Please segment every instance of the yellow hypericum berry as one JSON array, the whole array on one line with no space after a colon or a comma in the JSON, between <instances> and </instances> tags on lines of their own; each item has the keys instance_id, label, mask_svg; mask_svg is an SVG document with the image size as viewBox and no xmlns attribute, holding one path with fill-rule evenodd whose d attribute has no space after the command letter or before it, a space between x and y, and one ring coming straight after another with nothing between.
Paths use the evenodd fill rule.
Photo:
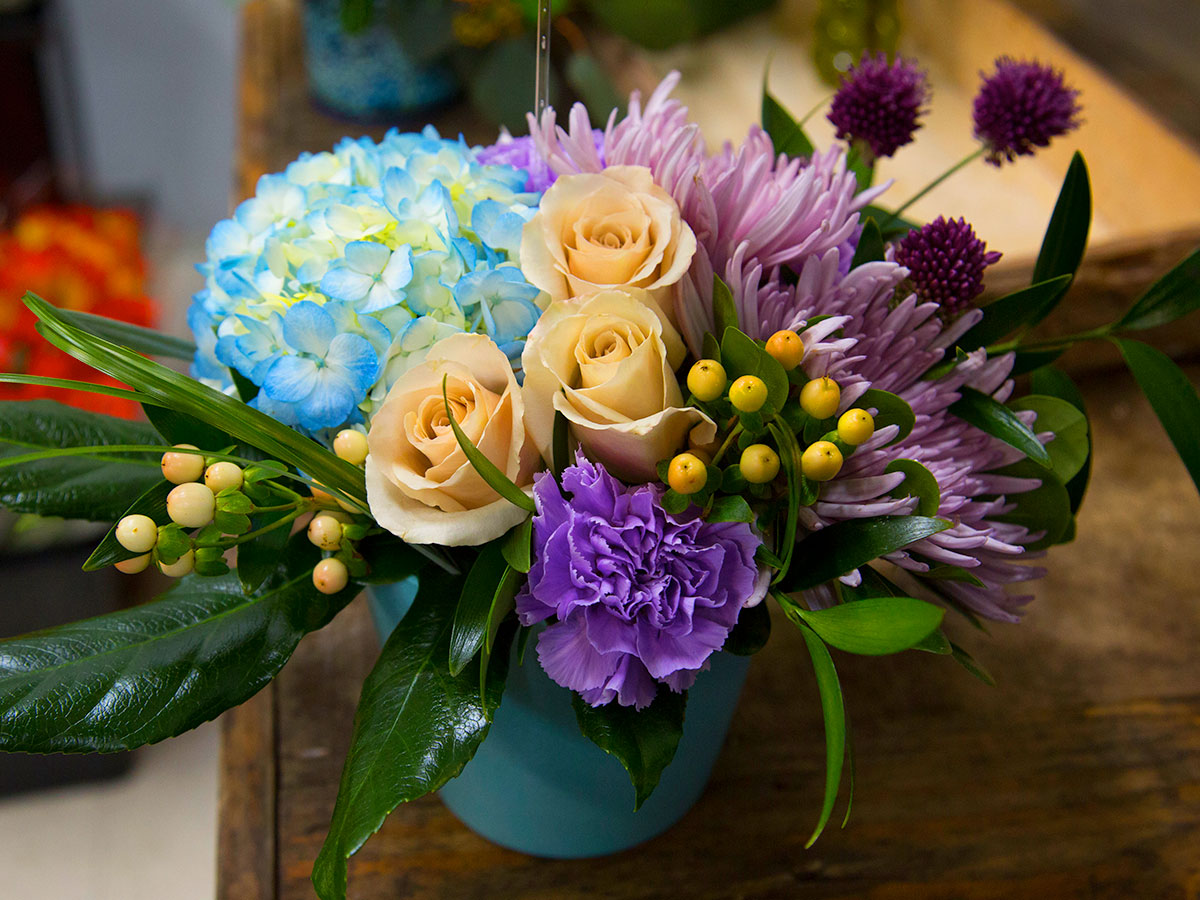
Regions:
<instances>
[{"instance_id":1,"label":"yellow hypericum berry","mask_svg":"<svg viewBox=\"0 0 1200 900\"><path fill-rule=\"evenodd\" d=\"M762 408L768 397L768 388L761 378L751 375L744 375L734 381L729 390L729 398L735 409L744 412L755 412Z\"/></svg>"},{"instance_id":2,"label":"yellow hypericum berry","mask_svg":"<svg viewBox=\"0 0 1200 900\"><path fill-rule=\"evenodd\" d=\"M875 430L874 418L866 411L859 408L852 408L839 417L837 429L839 439L848 445L855 446L862 444L871 438Z\"/></svg>"},{"instance_id":3,"label":"yellow hypericum berry","mask_svg":"<svg viewBox=\"0 0 1200 900\"><path fill-rule=\"evenodd\" d=\"M728 382L727 375L724 368L720 362L710 359L703 359L696 362L689 371L687 378L687 388L695 397L703 402L708 402L716 399L722 395Z\"/></svg>"},{"instance_id":4,"label":"yellow hypericum berry","mask_svg":"<svg viewBox=\"0 0 1200 900\"><path fill-rule=\"evenodd\" d=\"M115 563L114 566L117 570L125 574L136 574L145 570L149 564L151 557L151 553L143 553L145 554Z\"/></svg>"},{"instance_id":5,"label":"yellow hypericum berry","mask_svg":"<svg viewBox=\"0 0 1200 900\"><path fill-rule=\"evenodd\" d=\"M349 573L347 567L342 561L335 558L327 558L318 562L313 571L313 583L317 590L325 594L336 594L345 588L349 579Z\"/></svg>"},{"instance_id":6,"label":"yellow hypericum berry","mask_svg":"<svg viewBox=\"0 0 1200 900\"><path fill-rule=\"evenodd\" d=\"M204 457L200 454L168 452L162 456L161 467L163 476L166 480L176 484L180 484L198 481L204 472ZM199 448L189 444L176 444L176 448L196 450Z\"/></svg>"},{"instance_id":7,"label":"yellow hypericum berry","mask_svg":"<svg viewBox=\"0 0 1200 900\"><path fill-rule=\"evenodd\" d=\"M215 497L212 491L204 484L193 482L178 485L170 491L167 497L167 512L172 521L185 528L201 528L207 525L213 520L215 509Z\"/></svg>"},{"instance_id":8,"label":"yellow hypericum berry","mask_svg":"<svg viewBox=\"0 0 1200 900\"><path fill-rule=\"evenodd\" d=\"M840 401L840 388L833 379L826 377L821 377L809 381L802 388L800 394L800 403L803 410L811 416L817 419L825 419L831 417L836 411Z\"/></svg>"},{"instance_id":9,"label":"yellow hypericum berry","mask_svg":"<svg viewBox=\"0 0 1200 900\"><path fill-rule=\"evenodd\" d=\"M760 484L772 481L778 474L780 467L780 460L778 454L769 446L760 443L750 445L743 451L739 463L739 468L742 475L749 483Z\"/></svg>"},{"instance_id":10,"label":"yellow hypericum berry","mask_svg":"<svg viewBox=\"0 0 1200 900\"><path fill-rule=\"evenodd\" d=\"M115 530L115 537L120 545L131 552L138 553L146 553L154 547L157 541L158 526L152 519L144 515L136 514L125 516L119 521Z\"/></svg>"},{"instance_id":11,"label":"yellow hypericum berry","mask_svg":"<svg viewBox=\"0 0 1200 900\"><path fill-rule=\"evenodd\" d=\"M190 573L194 568L195 558L194 551L190 549L174 563L170 565L159 562L159 569L164 574L171 577L182 577Z\"/></svg>"},{"instance_id":12,"label":"yellow hypericum berry","mask_svg":"<svg viewBox=\"0 0 1200 900\"><path fill-rule=\"evenodd\" d=\"M353 465L361 465L365 460L368 454L368 444L366 435L361 432L351 429L345 429L337 433L333 443L333 450L338 457Z\"/></svg>"},{"instance_id":13,"label":"yellow hypericum berry","mask_svg":"<svg viewBox=\"0 0 1200 900\"><path fill-rule=\"evenodd\" d=\"M309 524L307 531L307 536L311 543L323 550L336 550L341 546L342 538L342 523L332 516L327 514L322 514L314 517Z\"/></svg>"},{"instance_id":14,"label":"yellow hypericum berry","mask_svg":"<svg viewBox=\"0 0 1200 900\"><path fill-rule=\"evenodd\" d=\"M668 470L668 485L679 494L688 495L693 494L703 489L707 480L707 471L704 463L696 454L689 452L677 454L671 461Z\"/></svg>"},{"instance_id":15,"label":"yellow hypericum berry","mask_svg":"<svg viewBox=\"0 0 1200 900\"><path fill-rule=\"evenodd\" d=\"M218 493L222 490L229 488L237 489L242 486L244 479L242 469L232 462L220 461L209 466L204 472L204 484L214 493Z\"/></svg>"},{"instance_id":16,"label":"yellow hypericum berry","mask_svg":"<svg viewBox=\"0 0 1200 900\"><path fill-rule=\"evenodd\" d=\"M766 342L765 348L767 353L782 365L784 369L789 371L796 368L802 360L804 353L804 348L802 340L796 332L791 330L781 330L774 333Z\"/></svg>"},{"instance_id":17,"label":"yellow hypericum berry","mask_svg":"<svg viewBox=\"0 0 1200 900\"><path fill-rule=\"evenodd\" d=\"M843 456L836 445L828 441L816 441L803 452L801 459L801 467L803 475L811 480L820 482L829 481L837 475L843 464Z\"/></svg>"}]
</instances>

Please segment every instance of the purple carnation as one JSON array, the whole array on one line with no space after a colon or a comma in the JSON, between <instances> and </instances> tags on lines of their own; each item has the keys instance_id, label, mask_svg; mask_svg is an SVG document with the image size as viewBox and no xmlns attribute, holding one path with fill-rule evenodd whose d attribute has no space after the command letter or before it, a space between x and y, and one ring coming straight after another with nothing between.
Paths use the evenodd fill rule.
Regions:
<instances>
[{"instance_id":1,"label":"purple carnation","mask_svg":"<svg viewBox=\"0 0 1200 900\"><path fill-rule=\"evenodd\" d=\"M515 600L518 617L526 627L553 617L558 618L538 638L538 657L545 671L555 682L578 693L594 707L617 700L620 705L643 708L653 702L659 681L678 692L689 688L712 654L723 646L744 604L762 593L754 556L760 541L746 523L706 523L694 512L671 516L661 507L661 487L648 484L629 488L581 455L561 476L567 497L549 472L536 476L534 492L538 512L533 521L534 562L526 585Z\"/></svg>"},{"instance_id":2,"label":"purple carnation","mask_svg":"<svg viewBox=\"0 0 1200 900\"><path fill-rule=\"evenodd\" d=\"M496 143L480 150L476 154L477 161L483 164L496 164L509 165L525 171L528 177L525 187L527 191L543 192L553 184L557 177L538 150L532 137L528 136L514 138L507 130L503 130ZM593 134L596 152L602 154L604 134L601 130L594 130Z\"/></svg>"},{"instance_id":3,"label":"purple carnation","mask_svg":"<svg viewBox=\"0 0 1200 900\"><path fill-rule=\"evenodd\" d=\"M990 76L980 75L985 79L973 106L975 135L987 148L989 162L998 166L1005 159L1011 162L1019 155L1032 155L1034 148L1047 146L1052 138L1068 133L1079 125L1078 91L1067 87L1060 72L1049 66L1002 56L996 60L996 71Z\"/></svg>"},{"instance_id":4,"label":"purple carnation","mask_svg":"<svg viewBox=\"0 0 1200 900\"><path fill-rule=\"evenodd\" d=\"M986 245L964 219L950 220L940 217L920 228L909 232L895 248L895 261L909 269L909 279L919 299L939 303L944 316L952 317L965 311L983 290L983 271L1002 257L998 251L986 251Z\"/></svg>"},{"instance_id":5,"label":"purple carnation","mask_svg":"<svg viewBox=\"0 0 1200 900\"><path fill-rule=\"evenodd\" d=\"M899 57L890 66L885 53L873 57L865 53L860 62L847 73L831 103L828 118L836 128L839 139L865 141L875 157L890 157L900 147L912 141L914 133L920 126L918 119L924 113L929 94L925 76L914 64Z\"/></svg>"}]
</instances>

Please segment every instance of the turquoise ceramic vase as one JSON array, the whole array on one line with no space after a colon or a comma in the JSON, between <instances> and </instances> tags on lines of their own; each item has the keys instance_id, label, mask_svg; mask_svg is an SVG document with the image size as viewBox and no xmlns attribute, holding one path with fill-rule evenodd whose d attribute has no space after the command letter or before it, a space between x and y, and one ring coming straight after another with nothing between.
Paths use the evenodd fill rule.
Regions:
<instances>
[{"instance_id":1,"label":"turquoise ceramic vase","mask_svg":"<svg viewBox=\"0 0 1200 900\"><path fill-rule=\"evenodd\" d=\"M720 652L713 657L711 670L700 675L689 694L684 732L675 757L652 796L634 813L634 792L623 766L580 734L571 703L571 692L550 681L538 663L532 639L523 665L511 667L502 702L485 741L460 776L450 781L439 793L447 807L470 829L497 844L539 857L582 858L616 853L660 834L684 816L701 795L721 749L746 676L749 659ZM406 613L416 589L414 578L401 583L371 588L370 607L381 636L385 638Z\"/></svg>"}]
</instances>

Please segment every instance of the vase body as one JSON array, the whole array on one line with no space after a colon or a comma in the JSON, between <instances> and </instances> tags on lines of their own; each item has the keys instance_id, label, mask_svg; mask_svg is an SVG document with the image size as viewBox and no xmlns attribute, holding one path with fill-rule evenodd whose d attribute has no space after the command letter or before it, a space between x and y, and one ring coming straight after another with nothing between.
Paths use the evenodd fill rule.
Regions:
<instances>
[{"instance_id":1,"label":"vase body","mask_svg":"<svg viewBox=\"0 0 1200 900\"><path fill-rule=\"evenodd\" d=\"M562 858L582 858L615 853L654 837L678 821L700 797L723 744L745 678L749 659L724 653L714 654L710 671L701 673L689 693L684 731L675 756L651 797L635 813L633 788L622 764L581 735L571 703L572 693L549 679L536 659L535 637L531 637L523 665L511 665L503 698L484 743L460 775L441 788L442 801L466 826L494 843L532 855ZM416 582L371 588L371 610L382 636L390 632L411 600Z\"/></svg>"},{"instance_id":2,"label":"vase body","mask_svg":"<svg viewBox=\"0 0 1200 900\"><path fill-rule=\"evenodd\" d=\"M371 22L360 32L346 33L339 14L340 0L306 0L304 7L304 28L307 72L311 94L319 104L342 116L362 121L379 121L432 109L452 99L458 93L458 83L451 68L443 62L419 63L411 59L387 23L389 0L377 0Z\"/></svg>"}]
</instances>

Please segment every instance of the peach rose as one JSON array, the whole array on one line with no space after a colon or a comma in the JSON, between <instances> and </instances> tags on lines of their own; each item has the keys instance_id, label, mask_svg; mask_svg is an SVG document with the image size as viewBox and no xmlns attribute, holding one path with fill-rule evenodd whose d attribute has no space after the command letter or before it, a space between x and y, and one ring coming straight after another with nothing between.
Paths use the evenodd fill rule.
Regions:
<instances>
[{"instance_id":1,"label":"peach rose","mask_svg":"<svg viewBox=\"0 0 1200 900\"><path fill-rule=\"evenodd\" d=\"M606 289L632 287L645 289L673 323L675 294L696 250L696 239L672 197L654 182L650 169L638 166L614 166L597 173L560 176L542 197L537 214L524 226L520 252L521 270L530 282L548 293L552 301L581 297Z\"/></svg>"},{"instance_id":2,"label":"peach rose","mask_svg":"<svg viewBox=\"0 0 1200 900\"><path fill-rule=\"evenodd\" d=\"M447 419L442 393L443 377L447 376L446 393L456 422L479 450L519 487L528 487L538 463L537 451L525 434L523 398L506 355L485 335L465 333L449 336L434 344L424 362L400 376L373 417L368 434L369 455L365 464L369 510L380 525L410 543L432 543L448 546L478 545L498 537L528 514L499 496L474 469L461 449Z\"/></svg>"},{"instance_id":3,"label":"peach rose","mask_svg":"<svg viewBox=\"0 0 1200 900\"><path fill-rule=\"evenodd\" d=\"M716 438L715 423L699 410L683 406L683 396L674 372L686 354L681 338L671 325L664 323L647 302L644 290L605 290L580 300L552 302L529 336L522 356L527 430L543 456L549 460L555 410L562 412L581 446L616 475L632 482L656 479L656 461L673 455L691 435L701 445Z\"/></svg>"}]
</instances>

